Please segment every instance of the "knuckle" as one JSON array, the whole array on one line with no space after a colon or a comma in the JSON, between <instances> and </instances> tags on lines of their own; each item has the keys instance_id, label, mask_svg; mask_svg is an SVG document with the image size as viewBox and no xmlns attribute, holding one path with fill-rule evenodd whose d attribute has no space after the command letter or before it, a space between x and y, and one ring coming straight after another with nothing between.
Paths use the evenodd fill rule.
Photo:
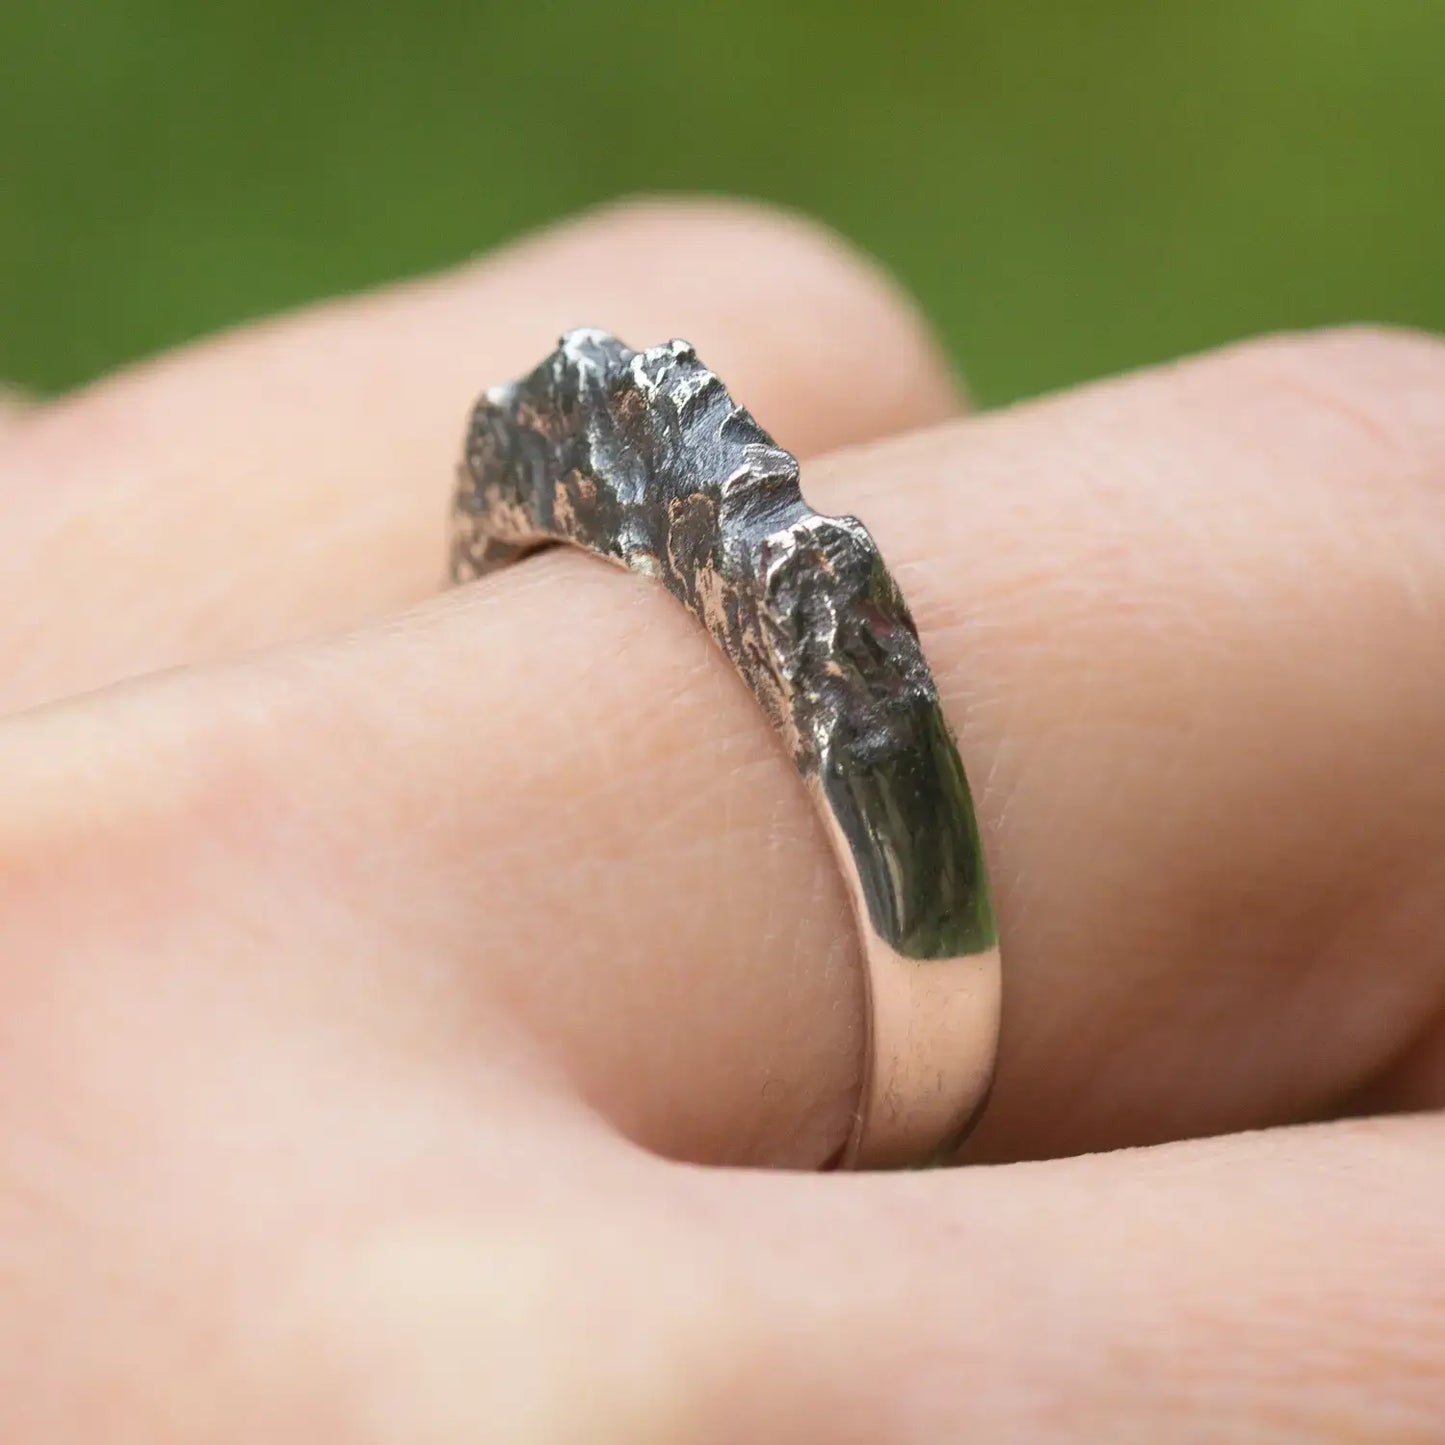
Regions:
<instances>
[{"instance_id":1,"label":"knuckle","mask_svg":"<svg viewBox=\"0 0 1445 1445\"><path fill-rule=\"evenodd\" d=\"M1337 368L1342 374L1367 380L1373 377L1409 386L1423 385L1439 389L1445 388L1445 337L1422 329L1374 323L1361 323L1330 328L1292 338L1282 338L1282 345L1293 341L1300 351L1324 368Z\"/></svg>"},{"instance_id":2,"label":"knuckle","mask_svg":"<svg viewBox=\"0 0 1445 1445\"><path fill-rule=\"evenodd\" d=\"M1237 401L1248 395L1243 414L1253 414L1249 402L1266 405L1313 454L1328 455L1339 471L1362 483L1384 482L1436 491L1445 483L1445 339L1422 331L1376 325L1355 325L1307 333L1283 333L1248 342L1222 354L1217 374Z\"/></svg>"},{"instance_id":3,"label":"knuckle","mask_svg":"<svg viewBox=\"0 0 1445 1445\"><path fill-rule=\"evenodd\" d=\"M647 268L645 287L681 290L669 310L691 325L691 305L703 291L711 301L703 315L715 313L717 293L745 298L756 328L770 328L769 350L779 357L779 369L795 354L803 367L814 364L816 349L799 317L835 332L844 324L859 366L866 367L872 388L897 388L926 421L951 414L957 402L957 384L948 360L912 298L877 261L821 223L799 213L744 199L635 197L613 203L582 218L579 227L594 243L609 268L629 254ZM713 336L688 337L712 351ZM716 341L726 347L730 330L720 328Z\"/></svg>"},{"instance_id":4,"label":"knuckle","mask_svg":"<svg viewBox=\"0 0 1445 1445\"><path fill-rule=\"evenodd\" d=\"M1223 354L1245 365L1289 367L1319 375L1323 379L1364 387L1384 381L1399 384L1445 387L1445 338L1422 330L1371 323L1360 323L1308 331L1275 333L1241 343Z\"/></svg>"},{"instance_id":5,"label":"knuckle","mask_svg":"<svg viewBox=\"0 0 1445 1445\"><path fill-rule=\"evenodd\" d=\"M613 240L626 240L647 251L671 246L683 257L717 262L751 283L781 274L791 281L808 274L814 283L894 299L897 293L879 266L825 224L797 212L752 199L721 197L654 197L639 195L612 202L583 219Z\"/></svg>"}]
</instances>

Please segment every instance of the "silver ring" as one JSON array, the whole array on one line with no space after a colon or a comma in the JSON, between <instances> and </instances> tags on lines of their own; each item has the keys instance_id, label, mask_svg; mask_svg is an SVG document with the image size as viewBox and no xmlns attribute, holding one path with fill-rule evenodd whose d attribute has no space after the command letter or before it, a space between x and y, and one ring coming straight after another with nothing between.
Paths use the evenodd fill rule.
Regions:
<instances>
[{"instance_id":1,"label":"silver ring","mask_svg":"<svg viewBox=\"0 0 1445 1445\"><path fill-rule=\"evenodd\" d=\"M636 353L602 330L571 331L531 375L488 391L472 412L452 515L451 574L456 583L472 580L543 546L567 542L660 582L705 626L772 721L821 814L853 900L868 979L868 1048L856 1121L839 1163L868 1168L912 1166L948 1158L968 1131L986 1096L997 1054L1001 970L992 909L969 788L910 614L868 531L856 519L815 514L800 496L798 461L774 442L682 341Z\"/></svg>"}]
</instances>

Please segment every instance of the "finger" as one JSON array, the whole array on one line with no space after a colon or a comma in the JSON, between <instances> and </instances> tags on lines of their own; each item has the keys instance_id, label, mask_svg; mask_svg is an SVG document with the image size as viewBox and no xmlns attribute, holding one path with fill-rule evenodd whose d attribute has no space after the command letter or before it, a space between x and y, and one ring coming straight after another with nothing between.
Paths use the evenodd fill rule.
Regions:
<instances>
[{"instance_id":1,"label":"finger","mask_svg":"<svg viewBox=\"0 0 1445 1445\"><path fill-rule=\"evenodd\" d=\"M652 1250L671 1243L671 1290L653 1289L660 1317L652 1322L671 1390L644 1398L619 1387L617 1409L661 1412L674 1440L822 1441L901 1445L947 1440L1436 1441L1445 1411L1445 1260L1436 1207L1445 1187L1445 1125L1433 1117L1283 1131L1011 1169L853 1180L683 1176L667 1218L700 1220L711 1243L705 1260L687 1249L683 1227L652 1224ZM610 1272L578 1263L575 1279L600 1287Z\"/></svg>"},{"instance_id":2,"label":"finger","mask_svg":"<svg viewBox=\"0 0 1445 1445\"><path fill-rule=\"evenodd\" d=\"M246 1425L239 1438L418 1441L482 1438L809 1445L923 1445L959 1440L1051 1442L1436 1442L1445 1412L1445 1263L1434 1206L1445 1186L1445 1128L1419 1118L1288 1131L1008 1169L847 1179L669 1170L602 1159L585 1216L534 1189L534 1213L496 1219L483 1231L454 1220L339 1241L316 1250L256 1332L225 1408Z\"/></svg>"},{"instance_id":3,"label":"finger","mask_svg":"<svg viewBox=\"0 0 1445 1445\"><path fill-rule=\"evenodd\" d=\"M270 1341L298 1286L340 1250L461 1221L480 1235L558 1198L560 1164L569 1171L563 1192L587 1199L598 1175L598 1150L619 1151L515 1037L469 1014L448 1044L426 1008L405 1022L406 1003L368 986L376 939L352 929L304 886L286 907L294 925L289 963L209 911L166 858L174 848L191 854L191 880L204 891L210 862L229 872L203 832L162 842L163 820L188 781L177 774L145 803L100 756L84 793L66 788L40 809L24 786L7 792L0 820L0 1306L0 1438L6 1441L237 1442L254 1438L238 1421L259 1401L246 1339ZM345 997L318 997L306 950L331 947L348 960L358 986ZM140 918L157 921L145 956L128 954ZM319 1438L303 1431L263 1436L279 1445ZM414 1423L425 1440L426 1400L416 1398Z\"/></svg>"},{"instance_id":4,"label":"finger","mask_svg":"<svg viewBox=\"0 0 1445 1445\"><path fill-rule=\"evenodd\" d=\"M563 327L600 323L647 344L679 333L693 337L745 384L758 416L788 444L810 453L946 416L955 403L947 370L909 305L876 269L812 225L753 206L677 201L612 208L529 241L450 276L316 309L202 344L56 404L0 450L0 648L7 658L0 707L12 709L142 671L231 652L356 620L436 591L448 494L467 408L480 389L529 366Z\"/></svg>"},{"instance_id":5,"label":"finger","mask_svg":"<svg viewBox=\"0 0 1445 1445\"><path fill-rule=\"evenodd\" d=\"M1445 605L1441 348L1425 339L1353 335L1270 343L812 467L805 481L816 504L867 518L911 600L977 788L1005 942L1006 1024L998 1087L977 1143L985 1156L1065 1152L1339 1111L1440 1016L1445 783L1438 761L1445 683L1434 663ZM862 985L841 885L800 789L752 702L689 619L648 586L569 553L539 559L390 627L292 658L180 681L106 711L105 728L71 713L65 757L146 758L138 795L149 802L178 774L199 779L176 803L176 827L219 831L232 867L197 890L185 848L171 849L180 894L204 898L207 919L245 921L258 969L294 950L294 898L302 887L387 941L367 984L409 1019L430 1009L446 1031L484 1000L520 1021L628 1134L681 1157L819 1162L839 1145L858 1091ZM319 999L358 991L354 952L321 942L311 949ZM136 954L162 956L143 914ZM44 779L33 755L15 776Z\"/></svg>"}]
</instances>

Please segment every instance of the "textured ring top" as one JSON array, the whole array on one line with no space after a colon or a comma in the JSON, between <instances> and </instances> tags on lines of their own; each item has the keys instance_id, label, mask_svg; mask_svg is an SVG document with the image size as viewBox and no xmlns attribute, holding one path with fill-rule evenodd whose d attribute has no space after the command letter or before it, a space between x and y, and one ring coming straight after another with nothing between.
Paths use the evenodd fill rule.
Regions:
<instances>
[{"instance_id":1,"label":"textured ring top","mask_svg":"<svg viewBox=\"0 0 1445 1445\"><path fill-rule=\"evenodd\" d=\"M550 543L570 543L662 583L706 628L764 708L819 808L854 902L868 978L869 1042L855 1126L839 1162L856 1167L895 1167L938 1161L956 1149L986 1096L997 1048L1001 978L994 923L969 788L909 612L868 531L855 518L818 515L801 498L798 460L778 446L682 341L636 353L603 331L576 330L528 377L488 391L472 414L453 512L452 579L466 582Z\"/></svg>"}]
</instances>

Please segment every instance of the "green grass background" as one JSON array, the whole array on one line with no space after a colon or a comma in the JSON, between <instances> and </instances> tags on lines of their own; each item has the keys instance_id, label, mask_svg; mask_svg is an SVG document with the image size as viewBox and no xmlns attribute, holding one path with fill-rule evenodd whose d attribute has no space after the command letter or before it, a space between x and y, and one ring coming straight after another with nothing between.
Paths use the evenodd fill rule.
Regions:
<instances>
[{"instance_id":1,"label":"green grass background","mask_svg":"<svg viewBox=\"0 0 1445 1445\"><path fill-rule=\"evenodd\" d=\"M241 318L455 261L529 226L620 192L707 189L769 197L819 215L886 260L923 299L984 401L995 402L1261 330L1367 317L1445 329L1445 0L1016 0L814 4L772 0L645 4L629 0L410 0L0 0L0 375L44 390L70 386L126 360Z\"/></svg>"}]
</instances>

